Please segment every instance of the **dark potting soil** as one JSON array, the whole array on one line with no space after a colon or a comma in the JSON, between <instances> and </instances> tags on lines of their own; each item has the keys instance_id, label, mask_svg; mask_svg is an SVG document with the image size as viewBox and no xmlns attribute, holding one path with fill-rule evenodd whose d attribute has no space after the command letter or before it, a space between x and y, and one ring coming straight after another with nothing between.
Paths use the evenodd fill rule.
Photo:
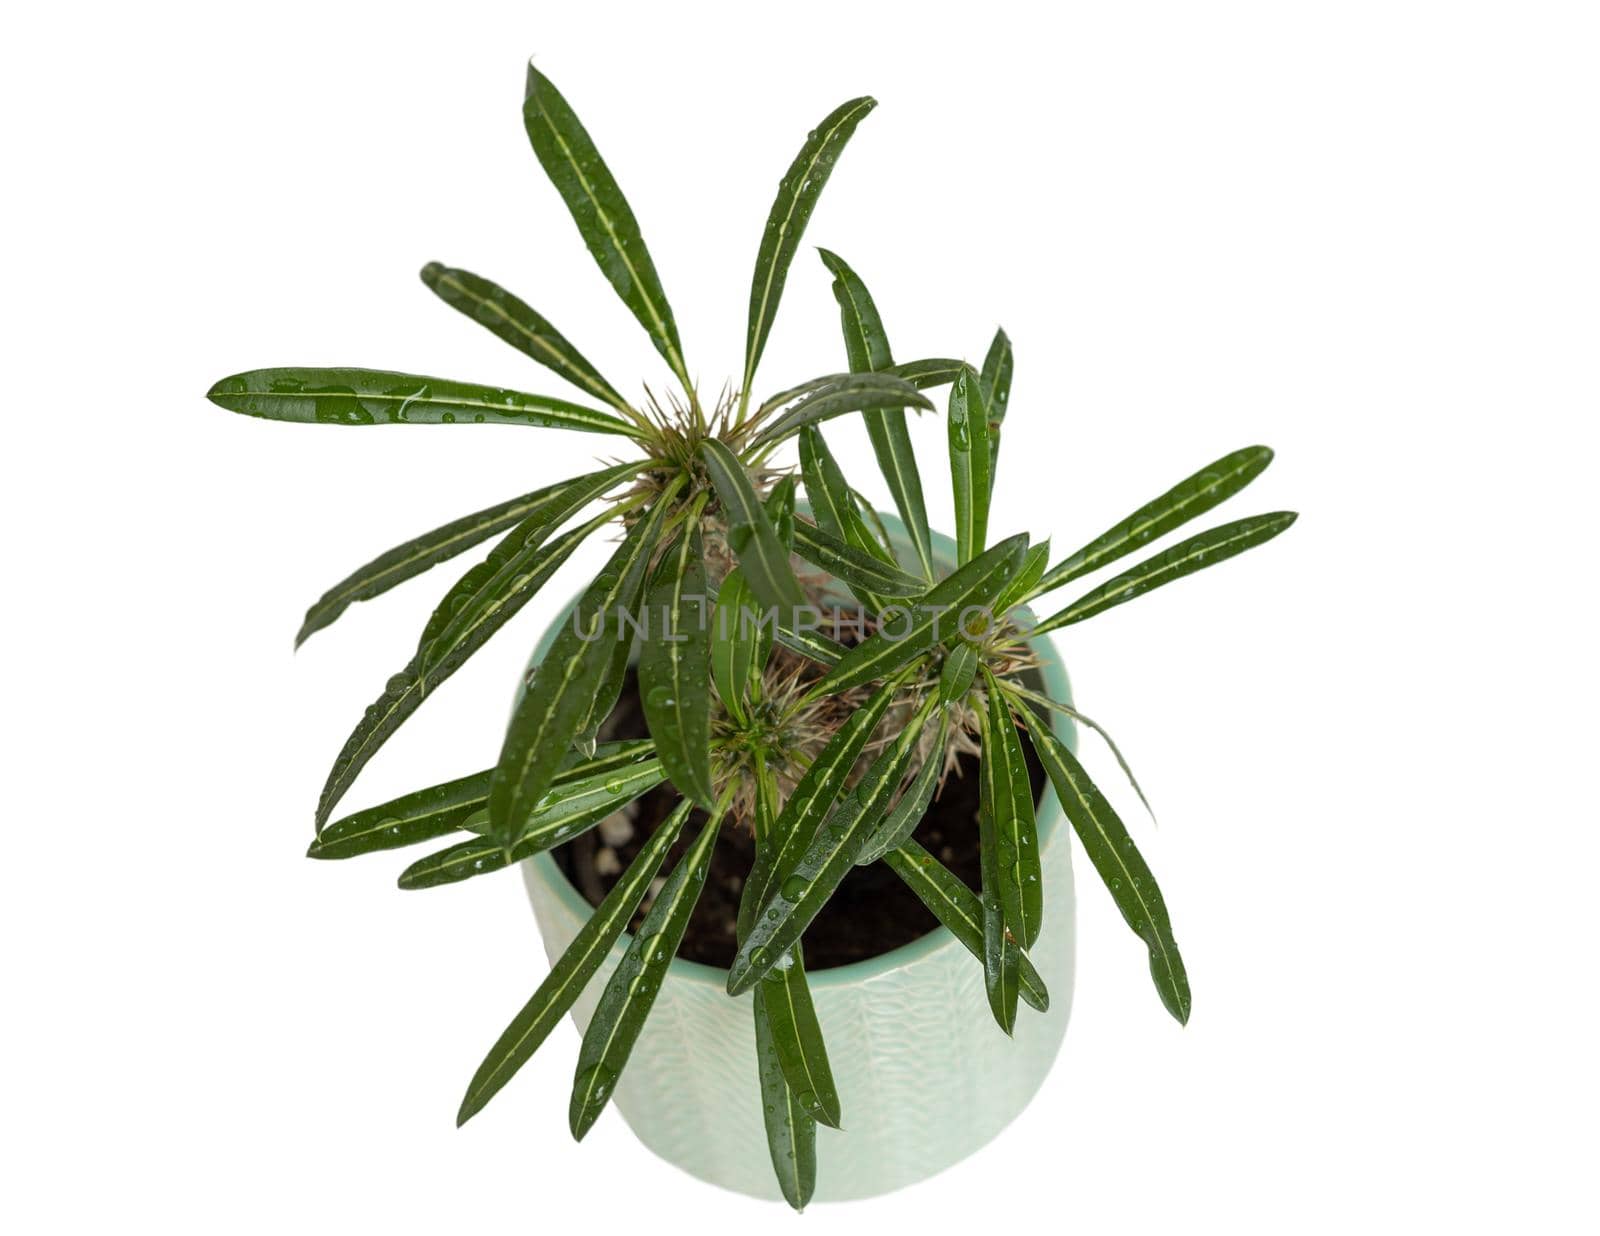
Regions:
<instances>
[{"instance_id":1,"label":"dark potting soil","mask_svg":"<svg viewBox=\"0 0 1600 1236\"><path fill-rule=\"evenodd\" d=\"M804 933L805 957L808 970L820 970L867 959L907 944L937 927L937 920L885 863L853 868ZM754 840L743 827L724 825L714 850L705 888L676 956L725 969L735 956L736 919L745 877L754 859ZM680 796L665 782L632 804L632 836L611 846L598 828L553 850L555 862L590 903L597 906L658 825L679 804ZM980 888L977 760L963 755L957 772L949 777L914 834L916 840L976 891ZM607 738L646 738L647 730L631 669L621 697L605 728ZM707 816L695 809L661 871L669 872L698 833ZM1023 748L1036 800L1046 778L1028 743ZM641 925L643 906L630 925L630 931Z\"/></svg>"}]
</instances>

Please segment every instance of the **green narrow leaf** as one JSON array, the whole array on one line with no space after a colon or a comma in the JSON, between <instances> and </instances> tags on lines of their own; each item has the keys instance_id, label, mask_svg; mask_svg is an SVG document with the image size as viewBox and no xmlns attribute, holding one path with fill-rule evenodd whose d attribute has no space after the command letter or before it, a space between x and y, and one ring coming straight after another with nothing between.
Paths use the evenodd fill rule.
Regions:
<instances>
[{"instance_id":1,"label":"green narrow leaf","mask_svg":"<svg viewBox=\"0 0 1600 1236\"><path fill-rule=\"evenodd\" d=\"M984 957L983 909L979 896L915 841L908 839L884 855L884 861L973 956L982 961ZM1042 980L1026 956L1019 953L1018 962L1021 998L1041 1013L1048 1008L1048 995ZM1015 942L1007 941L1007 947L1016 950Z\"/></svg>"},{"instance_id":2,"label":"green narrow leaf","mask_svg":"<svg viewBox=\"0 0 1600 1236\"><path fill-rule=\"evenodd\" d=\"M967 366L963 361L947 358L928 358L889 366L885 371L907 381L919 389L928 389L952 383Z\"/></svg>"},{"instance_id":3,"label":"green narrow leaf","mask_svg":"<svg viewBox=\"0 0 1600 1236\"><path fill-rule=\"evenodd\" d=\"M751 447L758 448L775 444L796 433L805 426L848 413L890 408L901 409L906 407L931 408L933 404L908 382L888 373L844 374L836 381L813 390L757 433L751 440Z\"/></svg>"},{"instance_id":4,"label":"green narrow leaf","mask_svg":"<svg viewBox=\"0 0 1600 1236\"><path fill-rule=\"evenodd\" d=\"M819 430L812 425L800 431L800 458L807 496L818 526L855 549L898 569L894 555L875 538L857 509L853 492ZM883 609L885 600L869 589L862 589L856 597L875 614Z\"/></svg>"},{"instance_id":5,"label":"green narrow leaf","mask_svg":"<svg viewBox=\"0 0 1600 1236\"><path fill-rule=\"evenodd\" d=\"M633 528L562 626L511 719L491 787L490 812L493 829L500 839L509 841L518 820L531 810L550 785L562 759L585 720L612 650L603 636L623 621L617 607L638 594L678 484L672 484Z\"/></svg>"},{"instance_id":6,"label":"green narrow leaf","mask_svg":"<svg viewBox=\"0 0 1600 1236\"><path fill-rule=\"evenodd\" d=\"M872 595L904 598L920 596L927 589L927 582L904 572L873 555L853 547L812 523L799 518L795 523L794 551L803 559L827 571L839 580L858 592L864 591Z\"/></svg>"},{"instance_id":7,"label":"green narrow leaf","mask_svg":"<svg viewBox=\"0 0 1600 1236\"><path fill-rule=\"evenodd\" d=\"M708 807L714 803L710 762L710 697L708 683L710 652L709 598L697 508L690 515L690 525L662 562L645 608L646 632L639 660L638 679L646 720L670 779L680 792Z\"/></svg>"},{"instance_id":8,"label":"green narrow leaf","mask_svg":"<svg viewBox=\"0 0 1600 1236\"><path fill-rule=\"evenodd\" d=\"M957 526L958 562L965 563L981 552L986 543L991 483L987 420L977 375L968 367L953 383L948 406L947 435Z\"/></svg>"},{"instance_id":9,"label":"green narrow leaf","mask_svg":"<svg viewBox=\"0 0 1600 1236\"><path fill-rule=\"evenodd\" d=\"M342 859L369 852L399 848L461 830L467 818L485 806L491 769L408 794L330 823L312 843L307 856L322 859Z\"/></svg>"},{"instance_id":10,"label":"green narrow leaf","mask_svg":"<svg viewBox=\"0 0 1600 1236\"><path fill-rule=\"evenodd\" d=\"M1173 935L1170 918L1157 883L1123 823L1070 751L1028 708L1020 710L1037 754L1051 780L1064 811L1079 836L1090 859L1128 925L1148 947L1151 974L1164 1006L1181 1023L1186 1023L1191 1012L1191 993L1186 972Z\"/></svg>"},{"instance_id":11,"label":"green narrow leaf","mask_svg":"<svg viewBox=\"0 0 1600 1236\"><path fill-rule=\"evenodd\" d=\"M809 626L798 626L792 629L780 623L774 631L774 641L785 648L828 667L836 665L846 652L845 646Z\"/></svg>"},{"instance_id":12,"label":"green narrow leaf","mask_svg":"<svg viewBox=\"0 0 1600 1236\"><path fill-rule=\"evenodd\" d=\"M987 607L1014 573L1027 547L1027 535L1019 534L1001 542L957 570L891 620L886 613L882 629L846 652L831 672L814 688L817 695L835 693L887 675L917 659L938 643L953 636L965 611Z\"/></svg>"},{"instance_id":13,"label":"green narrow leaf","mask_svg":"<svg viewBox=\"0 0 1600 1236\"><path fill-rule=\"evenodd\" d=\"M462 821L464 826L481 835L420 859L400 875L399 887L405 890L421 889L468 879L507 867L578 836L662 782L665 775L659 760L653 758L633 763L620 770L552 786L508 843L493 833L486 807L479 819Z\"/></svg>"},{"instance_id":14,"label":"green narrow leaf","mask_svg":"<svg viewBox=\"0 0 1600 1236\"><path fill-rule=\"evenodd\" d=\"M416 791L329 823L306 852L309 858L342 859L365 853L399 848L465 829L482 833L487 827L487 798L492 769L486 769L469 776ZM592 777L628 770L655 755L651 740L630 740L603 744L594 757L584 760L573 753L554 782L553 789Z\"/></svg>"},{"instance_id":15,"label":"green narrow leaf","mask_svg":"<svg viewBox=\"0 0 1600 1236\"><path fill-rule=\"evenodd\" d=\"M572 429L586 432L637 436L639 431L610 413L552 397L404 373L357 368L269 368L235 374L218 381L206 396L220 407L249 416L283 421L351 426L390 424L513 424Z\"/></svg>"},{"instance_id":16,"label":"green narrow leaf","mask_svg":"<svg viewBox=\"0 0 1600 1236\"><path fill-rule=\"evenodd\" d=\"M1047 540L1037 545L1030 547L1016 574L1010 581L992 607L994 618L1000 619L1005 617L1033 591L1045 569L1051 543Z\"/></svg>"},{"instance_id":17,"label":"green narrow leaf","mask_svg":"<svg viewBox=\"0 0 1600 1236\"><path fill-rule=\"evenodd\" d=\"M296 649L312 634L332 624L351 603L371 599L525 519L562 486L554 486L510 500L453 521L391 549L357 569L327 591L309 608L295 640Z\"/></svg>"},{"instance_id":18,"label":"green narrow leaf","mask_svg":"<svg viewBox=\"0 0 1600 1236\"><path fill-rule=\"evenodd\" d=\"M771 1162L782 1194L794 1210L802 1211L814 1193L817 1165L815 1141L816 1123L799 1102L796 1094L787 1083L767 1012L764 991L758 988L754 994L755 1041L765 1128Z\"/></svg>"},{"instance_id":19,"label":"green narrow leaf","mask_svg":"<svg viewBox=\"0 0 1600 1236\"><path fill-rule=\"evenodd\" d=\"M552 487L544 501L491 550L486 559L468 570L444 595L431 614L418 641L418 651L431 674L434 666L445 661L468 633L488 622L494 630L510 615L503 612L506 601L529 598L530 573L542 558L543 545L555 529L619 483L637 473L637 464L604 469ZM619 503L582 527L593 531L630 507Z\"/></svg>"},{"instance_id":20,"label":"green narrow leaf","mask_svg":"<svg viewBox=\"0 0 1600 1236\"><path fill-rule=\"evenodd\" d=\"M759 1076L769 1154L781 1189L791 1206L799 1211L810 1199L816 1179L815 1122L785 1077L785 1067L765 1004L765 994L759 987L752 998ZM752 890L763 881L762 873L769 869L775 850L776 827L780 811L780 796L776 780L759 749L754 754L755 797L754 814L755 863L743 889L736 927L738 940L747 934L756 906Z\"/></svg>"},{"instance_id":21,"label":"green narrow leaf","mask_svg":"<svg viewBox=\"0 0 1600 1236\"><path fill-rule=\"evenodd\" d=\"M831 174L835 162L861 120L877 105L869 96L850 100L834 110L811 132L779 184L778 191L766 223L758 251L751 288L742 397L746 406L756 370L774 321L790 265L816 203Z\"/></svg>"},{"instance_id":22,"label":"green narrow leaf","mask_svg":"<svg viewBox=\"0 0 1600 1236\"><path fill-rule=\"evenodd\" d=\"M762 644L759 608L740 568L734 567L725 577L718 592L711 625L709 654L711 675L724 708L740 725L748 721L747 700L752 682L757 672L758 651Z\"/></svg>"},{"instance_id":23,"label":"green narrow leaf","mask_svg":"<svg viewBox=\"0 0 1600 1236\"><path fill-rule=\"evenodd\" d=\"M982 759L993 766L992 830L996 846L995 864L1006 927L1025 950L1037 941L1042 922L1043 904L1042 872L1032 791L1017 729L998 682L986 665L981 667L987 693L988 723Z\"/></svg>"},{"instance_id":24,"label":"green narrow leaf","mask_svg":"<svg viewBox=\"0 0 1600 1236\"><path fill-rule=\"evenodd\" d=\"M778 845L770 863L758 863L747 883L747 894L759 908L769 900L776 871L796 867L844 786L846 780L907 674L903 672L880 688L846 719L804 772L785 803L774 830Z\"/></svg>"},{"instance_id":25,"label":"green narrow leaf","mask_svg":"<svg viewBox=\"0 0 1600 1236\"><path fill-rule=\"evenodd\" d=\"M851 868L865 843L887 812L892 798L916 749L920 733L933 704L930 696L914 720L876 760L856 788L837 803L822 826L812 828L805 845L796 853L800 830L786 835L758 910L729 970L727 989L734 996L767 978L798 943L802 934Z\"/></svg>"},{"instance_id":26,"label":"green narrow leaf","mask_svg":"<svg viewBox=\"0 0 1600 1236\"><path fill-rule=\"evenodd\" d=\"M575 1139L581 1140L609 1100L656 997L703 888L726 803L726 799L708 819L695 843L684 855L657 896L621 962L607 984L583 1038L569 1108L569 1127Z\"/></svg>"},{"instance_id":27,"label":"green narrow leaf","mask_svg":"<svg viewBox=\"0 0 1600 1236\"><path fill-rule=\"evenodd\" d=\"M1294 523L1298 515L1292 512L1278 512L1243 519L1203 532L1157 554L1099 586L1033 628L1035 636L1079 622L1168 583L1225 560L1276 537Z\"/></svg>"},{"instance_id":28,"label":"green narrow leaf","mask_svg":"<svg viewBox=\"0 0 1600 1236\"><path fill-rule=\"evenodd\" d=\"M970 688L978 670L979 657L975 647L963 641L957 640L945 657L940 673L939 696L941 703L948 704L961 700Z\"/></svg>"},{"instance_id":29,"label":"green narrow leaf","mask_svg":"<svg viewBox=\"0 0 1600 1236\"><path fill-rule=\"evenodd\" d=\"M391 677L378 699L368 707L339 752L322 789L316 811L316 826L320 830L362 769L400 726L418 709L429 691L450 676L546 582L598 524L592 523L580 527L535 551L526 561L514 587L491 571L473 591L477 608L474 620L451 634L428 642L399 673Z\"/></svg>"},{"instance_id":30,"label":"green narrow leaf","mask_svg":"<svg viewBox=\"0 0 1600 1236\"><path fill-rule=\"evenodd\" d=\"M458 1127L483 1108L532 1056L570 1008L621 936L672 847L693 805L687 797L656 830L582 927L536 991L489 1050L469 1084L456 1118Z\"/></svg>"},{"instance_id":31,"label":"green narrow leaf","mask_svg":"<svg viewBox=\"0 0 1600 1236\"><path fill-rule=\"evenodd\" d=\"M787 622L795 612L805 607L805 599L791 568L788 553L777 536L739 458L723 443L712 438L701 443L700 451L721 502L728 527L728 540L752 592L761 604L774 612L778 622Z\"/></svg>"},{"instance_id":32,"label":"green narrow leaf","mask_svg":"<svg viewBox=\"0 0 1600 1236\"><path fill-rule=\"evenodd\" d=\"M991 484L996 469L1002 423L1008 406L1014 368L1014 358L1011 344L1003 329L997 329L981 371L979 387L987 418Z\"/></svg>"},{"instance_id":33,"label":"green narrow leaf","mask_svg":"<svg viewBox=\"0 0 1600 1236\"><path fill-rule=\"evenodd\" d=\"M982 757L980 763L980 865L982 889L980 897L986 994L995 1020L1009 1037L1014 1031L1020 985L1020 966L1017 960L1020 950L1008 929L1001 890L1004 879L1000 869L996 803L1009 792L1009 785L1001 782L1002 770L994 754L997 744L994 725L987 709L980 713Z\"/></svg>"},{"instance_id":34,"label":"green narrow leaf","mask_svg":"<svg viewBox=\"0 0 1600 1236\"><path fill-rule=\"evenodd\" d=\"M499 542L484 561L473 567L449 590L426 624L417 654L401 672L391 677L380 697L363 714L337 756L320 795L314 822L319 830L367 762L422 703L428 691L447 678L534 595L588 535L612 516L608 511L545 546L550 531L599 496L632 467L604 470L564 484Z\"/></svg>"},{"instance_id":35,"label":"green narrow leaf","mask_svg":"<svg viewBox=\"0 0 1600 1236\"><path fill-rule=\"evenodd\" d=\"M941 708L939 728L936 739L914 779L898 801L868 838L856 860L856 865L863 866L879 860L910 838L925 814L939 781L948 734L949 713Z\"/></svg>"},{"instance_id":36,"label":"green narrow leaf","mask_svg":"<svg viewBox=\"0 0 1600 1236\"><path fill-rule=\"evenodd\" d=\"M786 550L793 551L794 535L793 526L795 515L798 478L791 474L780 479L772 488L762 505L781 543Z\"/></svg>"},{"instance_id":37,"label":"green narrow leaf","mask_svg":"<svg viewBox=\"0 0 1600 1236\"><path fill-rule=\"evenodd\" d=\"M513 294L489 280L467 271L432 262L421 270L421 281L447 304L482 325L510 345L579 388L628 415L632 409L612 385L603 378L592 364L545 318Z\"/></svg>"},{"instance_id":38,"label":"green narrow leaf","mask_svg":"<svg viewBox=\"0 0 1600 1236\"><path fill-rule=\"evenodd\" d=\"M789 964L777 963L761 984L768 1026L785 1078L798 1103L814 1121L835 1129L841 1128L841 1109L819 1022L805 976L801 944L797 941L787 954Z\"/></svg>"},{"instance_id":39,"label":"green narrow leaf","mask_svg":"<svg viewBox=\"0 0 1600 1236\"><path fill-rule=\"evenodd\" d=\"M761 751L753 752L755 797L753 826L755 845L754 861L741 891L741 899L736 922L736 938L741 939L748 933L754 914L759 907L760 894L773 867L781 839L777 829L781 808L781 798L776 777Z\"/></svg>"},{"instance_id":40,"label":"green narrow leaf","mask_svg":"<svg viewBox=\"0 0 1600 1236\"><path fill-rule=\"evenodd\" d=\"M1273 460L1273 452L1265 446L1253 446L1232 452L1199 470L1048 570L1035 591L1050 591L1140 548L1220 504L1254 480Z\"/></svg>"},{"instance_id":41,"label":"green narrow leaf","mask_svg":"<svg viewBox=\"0 0 1600 1236\"><path fill-rule=\"evenodd\" d=\"M591 702L572 744L585 757L594 755L599 731L614 710L620 697L634 645L634 633L629 624L636 620L642 593L623 599L620 612L631 617L615 624L617 630L604 636L609 642L610 650Z\"/></svg>"},{"instance_id":42,"label":"green narrow leaf","mask_svg":"<svg viewBox=\"0 0 1600 1236\"><path fill-rule=\"evenodd\" d=\"M930 534L922 488L903 408L876 408L863 410L863 418L879 466L911 540L924 577L931 582L935 577ZM834 253L822 248L821 258L834 277L832 288L840 309L848 363L853 372L892 370L893 358L877 307L859 275Z\"/></svg>"},{"instance_id":43,"label":"green narrow leaf","mask_svg":"<svg viewBox=\"0 0 1600 1236\"><path fill-rule=\"evenodd\" d=\"M620 298L646 330L656 348L687 391L692 391L674 319L636 220L620 188L581 122L555 86L530 63L523 111L526 133L544 170L564 200L589 251Z\"/></svg>"}]
</instances>

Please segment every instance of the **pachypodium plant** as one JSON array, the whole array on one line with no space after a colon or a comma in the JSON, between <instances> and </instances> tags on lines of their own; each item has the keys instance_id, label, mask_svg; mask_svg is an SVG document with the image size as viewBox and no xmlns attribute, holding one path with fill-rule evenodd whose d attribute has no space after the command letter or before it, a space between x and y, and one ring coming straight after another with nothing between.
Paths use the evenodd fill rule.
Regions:
<instances>
[{"instance_id":1,"label":"pachypodium plant","mask_svg":"<svg viewBox=\"0 0 1600 1236\"><path fill-rule=\"evenodd\" d=\"M1053 566L1048 547L1017 534L990 543L987 518L1014 367L1010 341L998 332L980 368L943 357L896 363L866 284L838 254L820 251L842 314L845 367L754 400L757 369L806 225L840 154L875 101L858 97L836 108L810 133L781 181L757 251L741 376L714 401L703 401L637 221L588 133L552 82L530 66L523 115L530 143L602 270L663 359L677 388L663 399L628 400L545 317L515 295L472 273L431 262L421 276L433 293L581 391L579 401L372 369L261 369L222 379L208 394L221 407L256 417L336 425L511 424L603 434L632 445L633 457L487 507L386 552L333 587L308 610L297 644L363 602L496 535L495 546L448 589L424 627L415 653L358 721L334 763L316 807L312 857L334 859L451 838L402 872L400 887L417 890L486 875L574 838L665 781L681 796L484 1059L469 1085L457 1121L477 1113L536 1051L643 909L644 915L583 1036L568 1118L580 1139L606 1106L683 937L723 829L749 829L756 855L744 885L728 992L751 992L761 1097L774 1170L790 1204L803 1207L815 1186L815 1125L840 1126L842 1115L807 982L802 943L807 928L853 866L884 862L981 963L994 1020L1010 1034L1021 1002L1043 1010L1049 996L1027 956L1043 928L1040 854L1024 742L1030 745L1115 904L1147 948L1159 998L1181 1023L1190 1015L1190 989L1159 890L1121 819L1050 724L1052 709L1097 729L1074 709L1035 690L1031 641L1274 538L1296 518L1282 511L1215 527L1147 558L1037 622L1027 607L1038 598L1147 546L1245 487L1272 459L1264 446L1224 455ZM527 678L494 766L337 819L334 812L364 766L434 690L537 593L586 539L615 528L621 539ZM912 837L945 777L963 754L979 756L981 889L972 889ZM954 561L936 555L906 416L948 385L946 432L957 523ZM821 423L860 414L910 547L904 556L827 446ZM633 662L649 738L600 741ZM855 606L854 643L839 640L842 606ZM664 881L660 876L686 828L691 839ZM798 472L778 454L796 444Z\"/></svg>"}]
</instances>

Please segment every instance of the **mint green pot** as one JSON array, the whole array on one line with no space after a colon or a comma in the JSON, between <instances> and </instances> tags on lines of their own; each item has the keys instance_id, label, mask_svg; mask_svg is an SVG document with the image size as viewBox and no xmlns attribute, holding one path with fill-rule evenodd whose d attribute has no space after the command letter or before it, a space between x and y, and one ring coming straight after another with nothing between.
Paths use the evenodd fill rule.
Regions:
<instances>
[{"instance_id":1,"label":"mint green pot","mask_svg":"<svg viewBox=\"0 0 1600 1236\"><path fill-rule=\"evenodd\" d=\"M974 1153L1004 1129L1037 1093L1059 1049L1070 1013L1075 971L1075 902L1068 829L1053 793L1047 787L1038 807L1038 832L1046 900L1042 934L1030 954L1050 993L1047 1013L1020 1008L1013 1039L998 1029L987 1005L981 964L943 927L877 958L808 975L842 1106L843 1131L817 1128L817 1203L878 1196L928 1178ZM701 1180L757 1198L781 1201L766 1145L756 1061L750 993L728 997L725 971L675 958L613 1096L614 1105L639 1139L658 1156ZM545 852L520 865L548 957L554 962L573 940L592 908ZM581 1033L631 937L624 935L574 1006L573 1017ZM1069 703L1069 680L1048 638L1035 642L1048 695ZM934 552L948 565L955 545L936 535ZM550 628L529 665L541 660L558 628ZM1058 718L1058 733L1075 747L1071 724ZM904 542L902 526L885 515L891 534Z\"/></svg>"}]
</instances>

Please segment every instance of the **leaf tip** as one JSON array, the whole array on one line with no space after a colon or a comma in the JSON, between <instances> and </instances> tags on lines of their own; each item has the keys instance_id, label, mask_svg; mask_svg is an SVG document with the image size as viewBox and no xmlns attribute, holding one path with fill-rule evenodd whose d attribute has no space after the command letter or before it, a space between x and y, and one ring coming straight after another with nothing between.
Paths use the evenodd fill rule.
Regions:
<instances>
[{"instance_id":1,"label":"leaf tip","mask_svg":"<svg viewBox=\"0 0 1600 1236\"><path fill-rule=\"evenodd\" d=\"M430 288L435 288L447 272L447 268L442 263L435 261L430 261L419 271L419 276L422 282Z\"/></svg>"}]
</instances>

